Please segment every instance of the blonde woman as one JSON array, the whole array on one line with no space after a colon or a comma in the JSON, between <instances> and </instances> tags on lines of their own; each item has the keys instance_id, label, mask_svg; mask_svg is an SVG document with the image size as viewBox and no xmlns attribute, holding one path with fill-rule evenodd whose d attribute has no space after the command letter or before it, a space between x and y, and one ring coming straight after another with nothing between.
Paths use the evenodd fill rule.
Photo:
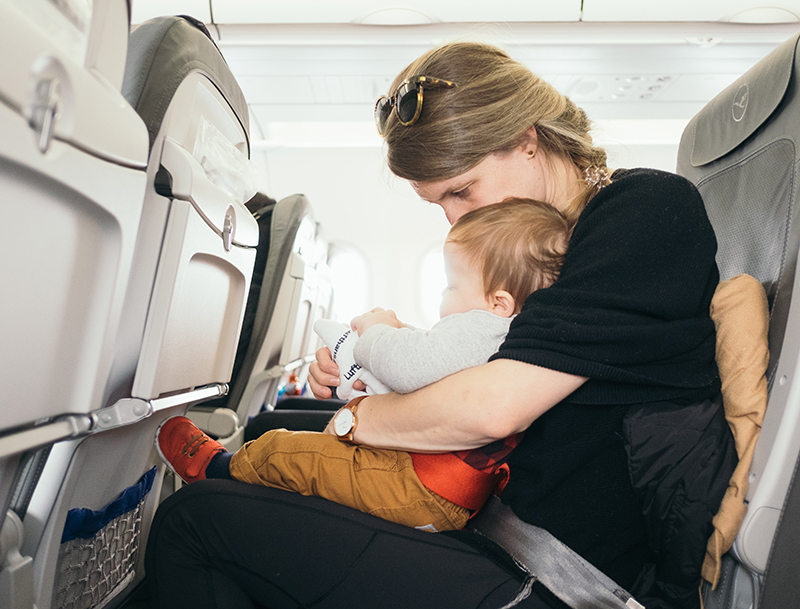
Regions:
<instances>
[{"instance_id":1,"label":"blonde woman","mask_svg":"<svg viewBox=\"0 0 800 609\"><path fill-rule=\"evenodd\" d=\"M546 201L576 222L558 281L528 298L491 362L453 375L413 393L370 396L359 403L356 418L339 411L328 431L343 439L379 448L435 453L474 449L525 431L509 461L511 476L501 498L519 519L546 529L649 606L698 607L699 570L711 522L736 461L720 406L714 327L707 311L718 279L715 238L699 195L689 182L672 174L646 169L610 172L604 151L593 145L584 111L497 47L455 42L429 51L402 71L376 107L377 126L386 141L389 169L412 185L421 198L441 206L451 224L468 211L514 196ZM561 606L538 582L531 591L522 586L526 576L503 550L489 540L468 532L430 535L379 521L320 500L209 480L176 494L159 510L150 544L148 572L159 606L368 607L538 607ZM323 399L339 381L338 370L324 349L312 369L311 390Z\"/></svg>"}]
</instances>

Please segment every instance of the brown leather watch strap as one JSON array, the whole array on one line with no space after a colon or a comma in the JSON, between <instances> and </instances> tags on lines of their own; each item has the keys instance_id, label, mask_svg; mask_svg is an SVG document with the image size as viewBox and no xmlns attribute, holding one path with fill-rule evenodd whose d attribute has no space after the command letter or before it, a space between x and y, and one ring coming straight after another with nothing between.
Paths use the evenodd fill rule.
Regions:
<instances>
[{"instance_id":1,"label":"brown leather watch strap","mask_svg":"<svg viewBox=\"0 0 800 609\"><path fill-rule=\"evenodd\" d=\"M356 444L354 438L354 434L357 428L358 424L357 409L361 401L369 396L360 396L353 399L340 409L334 416L334 420L341 410L347 409L351 411L353 415L353 422L352 426L347 434L343 435L336 434L340 441L351 444Z\"/></svg>"}]
</instances>

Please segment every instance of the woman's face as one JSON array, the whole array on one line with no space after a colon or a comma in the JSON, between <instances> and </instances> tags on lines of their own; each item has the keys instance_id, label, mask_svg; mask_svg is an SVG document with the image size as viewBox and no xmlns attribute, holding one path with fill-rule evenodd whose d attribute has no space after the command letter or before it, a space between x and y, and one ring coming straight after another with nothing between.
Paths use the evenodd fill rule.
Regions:
<instances>
[{"instance_id":1,"label":"woman's face","mask_svg":"<svg viewBox=\"0 0 800 609\"><path fill-rule=\"evenodd\" d=\"M520 146L510 152L491 154L473 168L462 174L449 179L432 182L411 182L412 187L422 199L442 207L448 220L451 225L463 215L472 210L499 202L510 197L527 198L548 201L541 163L542 155L529 153L536 152L535 143Z\"/></svg>"}]
</instances>

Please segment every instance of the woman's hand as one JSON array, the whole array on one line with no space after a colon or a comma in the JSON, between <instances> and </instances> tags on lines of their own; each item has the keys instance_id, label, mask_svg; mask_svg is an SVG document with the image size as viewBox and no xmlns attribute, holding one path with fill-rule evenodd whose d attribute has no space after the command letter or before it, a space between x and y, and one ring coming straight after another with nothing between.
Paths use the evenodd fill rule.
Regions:
<instances>
[{"instance_id":1,"label":"woman's hand","mask_svg":"<svg viewBox=\"0 0 800 609\"><path fill-rule=\"evenodd\" d=\"M316 361L310 364L309 369L308 384L314 396L318 399L330 399L333 395L330 387L338 387L340 383L339 370L337 364L333 361L330 350L325 346L316 351ZM358 379L353 386L356 390L363 391L366 389L366 385Z\"/></svg>"},{"instance_id":2,"label":"woman's hand","mask_svg":"<svg viewBox=\"0 0 800 609\"><path fill-rule=\"evenodd\" d=\"M330 399L332 395L331 387L338 387L340 383L339 368L332 358L330 350L326 347L322 347L316 353L316 361L310 364L309 369L308 384L314 396L318 399ZM385 310L379 307L353 319L350 326L360 336L370 327L377 324L385 324L397 328L405 327L397 318L393 310ZM358 380L354 383L353 388L360 391L366 390L366 386L362 381Z\"/></svg>"},{"instance_id":3,"label":"woman's hand","mask_svg":"<svg viewBox=\"0 0 800 609\"><path fill-rule=\"evenodd\" d=\"M374 325L381 324L396 328L402 328L405 326L398 319L393 310L385 310L378 307L373 309L369 312L356 317L351 322L351 327L360 337L368 329Z\"/></svg>"},{"instance_id":4,"label":"woman's hand","mask_svg":"<svg viewBox=\"0 0 800 609\"><path fill-rule=\"evenodd\" d=\"M318 399L330 399L332 395L331 387L336 387L340 384L339 373L339 368L332 358L330 350L325 346L316 351L316 361L310 364L309 369L308 384L314 396Z\"/></svg>"}]
</instances>

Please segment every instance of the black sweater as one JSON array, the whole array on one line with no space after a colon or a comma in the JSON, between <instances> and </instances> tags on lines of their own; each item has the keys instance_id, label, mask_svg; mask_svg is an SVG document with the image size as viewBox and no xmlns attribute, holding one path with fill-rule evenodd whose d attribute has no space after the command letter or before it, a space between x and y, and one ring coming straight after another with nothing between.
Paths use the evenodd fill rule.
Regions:
<instances>
[{"instance_id":1,"label":"black sweater","mask_svg":"<svg viewBox=\"0 0 800 609\"><path fill-rule=\"evenodd\" d=\"M559 280L552 286L530 295L495 358L508 358L590 378L583 386L532 424L510 459L511 477L502 497L523 520L542 526L626 587L630 585L649 556L645 538L645 523L629 477L628 462L621 435L623 416L633 404L701 401L718 393L719 382L715 361L715 332L708 308L719 278L715 261L716 241L699 194L692 184L677 175L648 169L615 172L612 183L590 200L574 230Z\"/></svg>"}]
</instances>

